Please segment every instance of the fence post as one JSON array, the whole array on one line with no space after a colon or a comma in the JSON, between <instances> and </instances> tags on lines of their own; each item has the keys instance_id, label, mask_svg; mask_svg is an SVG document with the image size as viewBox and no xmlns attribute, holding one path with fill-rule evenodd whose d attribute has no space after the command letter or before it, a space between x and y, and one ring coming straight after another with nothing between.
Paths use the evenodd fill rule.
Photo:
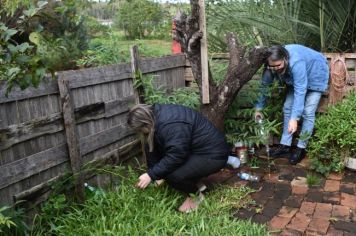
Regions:
<instances>
[{"instance_id":1,"label":"fence post","mask_svg":"<svg viewBox=\"0 0 356 236\"><path fill-rule=\"evenodd\" d=\"M60 93L62 109L63 113L64 127L66 133L66 137L69 154L71 168L73 173L75 188L75 197L79 202L83 202L85 198L84 191L84 178L83 174L81 170L82 166L82 161L79 144L77 129L75 121L73 103L72 95L69 87L69 83L68 78L65 77L65 72L58 73L58 84Z\"/></svg>"},{"instance_id":2,"label":"fence post","mask_svg":"<svg viewBox=\"0 0 356 236\"><path fill-rule=\"evenodd\" d=\"M139 67L139 56L138 47L137 45L133 45L130 50L131 56L131 67L133 80L134 82L138 79L142 79L141 76L142 76ZM141 85L136 88L134 88L135 96L135 103L137 104L141 103L144 103L144 89L142 85ZM143 137L141 135L140 139L141 143L141 149L143 156L144 160L146 163L147 165L147 159L145 151L145 142Z\"/></svg>"},{"instance_id":3,"label":"fence post","mask_svg":"<svg viewBox=\"0 0 356 236\"><path fill-rule=\"evenodd\" d=\"M209 76L208 59L208 55L207 34L206 28L205 7L205 1L203 0L199 0L199 26L200 30L203 34L203 35L200 41L201 55L201 59L202 81L202 103L205 104L209 104L210 102L209 89Z\"/></svg>"},{"instance_id":4,"label":"fence post","mask_svg":"<svg viewBox=\"0 0 356 236\"><path fill-rule=\"evenodd\" d=\"M139 68L139 54L138 47L137 45L133 45L130 50L131 58L131 68L133 80L134 82L139 79L143 79L141 77L141 72ZM144 89L142 85L140 85L135 88L134 88L136 100L136 104L140 103L144 103Z\"/></svg>"}]
</instances>

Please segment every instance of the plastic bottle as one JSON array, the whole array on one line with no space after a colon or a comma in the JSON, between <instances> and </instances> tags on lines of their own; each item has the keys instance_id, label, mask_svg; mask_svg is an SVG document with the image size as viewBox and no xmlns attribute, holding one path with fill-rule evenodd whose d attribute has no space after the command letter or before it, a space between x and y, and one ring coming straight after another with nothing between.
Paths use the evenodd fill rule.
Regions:
<instances>
[{"instance_id":1,"label":"plastic bottle","mask_svg":"<svg viewBox=\"0 0 356 236\"><path fill-rule=\"evenodd\" d=\"M266 153L269 158L270 149L268 141L268 134L265 129L263 119L261 118L257 118L256 121L258 123L260 132L260 137L262 138L264 145L265 143Z\"/></svg>"},{"instance_id":2,"label":"plastic bottle","mask_svg":"<svg viewBox=\"0 0 356 236\"><path fill-rule=\"evenodd\" d=\"M105 195L105 193L102 189L93 187L94 186L90 186L88 183L84 183L85 190L84 190L87 197L93 197Z\"/></svg>"},{"instance_id":3,"label":"plastic bottle","mask_svg":"<svg viewBox=\"0 0 356 236\"><path fill-rule=\"evenodd\" d=\"M236 155L240 158L240 162L242 166L243 165L247 163L248 161L248 149L243 142L236 142L235 145L235 149Z\"/></svg>"},{"instance_id":4,"label":"plastic bottle","mask_svg":"<svg viewBox=\"0 0 356 236\"><path fill-rule=\"evenodd\" d=\"M236 175L239 176L241 179L254 182L259 182L260 180L260 176L251 174L249 173L244 172L240 172Z\"/></svg>"}]
</instances>

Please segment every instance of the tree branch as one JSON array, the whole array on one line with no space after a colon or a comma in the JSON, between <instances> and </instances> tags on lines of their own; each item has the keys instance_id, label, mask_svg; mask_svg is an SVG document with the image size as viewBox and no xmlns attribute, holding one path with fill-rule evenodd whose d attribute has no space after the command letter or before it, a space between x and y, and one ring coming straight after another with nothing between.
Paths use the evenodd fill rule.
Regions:
<instances>
[{"instance_id":1,"label":"tree branch","mask_svg":"<svg viewBox=\"0 0 356 236\"><path fill-rule=\"evenodd\" d=\"M196 31L198 32L195 32L189 40L188 43L188 48L187 52L190 53L192 52L195 47L196 49L198 45L199 45L201 37L202 39L203 33L200 31Z\"/></svg>"}]
</instances>

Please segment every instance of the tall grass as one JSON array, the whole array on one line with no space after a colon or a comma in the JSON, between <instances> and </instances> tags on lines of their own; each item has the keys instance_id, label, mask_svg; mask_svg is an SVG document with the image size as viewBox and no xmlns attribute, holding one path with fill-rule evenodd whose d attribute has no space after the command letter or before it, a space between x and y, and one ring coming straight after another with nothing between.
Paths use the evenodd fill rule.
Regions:
<instances>
[{"instance_id":1,"label":"tall grass","mask_svg":"<svg viewBox=\"0 0 356 236\"><path fill-rule=\"evenodd\" d=\"M162 40L125 40L121 32L116 31L112 30L112 31L107 32L103 35L92 39L89 44L89 49L85 51L84 55L81 59L77 61L78 67L87 67L105 65L119 63L130 62L130 48L134 45L139 45L139 52L141 57L156 57L171 54L171 42Z\"/></svg>"},{"instance_id":2,"label":"tall grass","mask_svg":"<svg viewBox=\"0 0 356 236\"><path fill-rule=\"evenodd\" d=\"M183 235L240 235L249 236L268 235L266 226L253 223L246 221L237 220L231 217L231 208L247 206L251 201L248 195L252 190L245 187L238 188L226 187L222 187L208 193L200 208L196 211L188 214L179 213L176 209L184 201L184 196L176 192L167 186L156 187L150 186L145 190L141 190L134 187L138 177L138 173L130 170L129 177L121 180L120 185L105 193L89 199L82 205L71 206L70 210L54 217L44 215L37 217L35 230L31 235L63 235L67 236L90 235Z\"/></svg>"}]
</instances>

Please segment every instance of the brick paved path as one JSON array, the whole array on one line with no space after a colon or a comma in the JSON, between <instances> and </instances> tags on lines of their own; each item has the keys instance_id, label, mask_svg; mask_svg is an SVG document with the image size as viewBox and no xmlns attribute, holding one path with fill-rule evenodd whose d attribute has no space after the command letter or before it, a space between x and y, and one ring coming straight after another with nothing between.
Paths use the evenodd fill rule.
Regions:
<instances>
[{"instance_id":1,"label":"brick paved path","mask_svg":"<svg viewBox=\"0 0 356 236\"><path fill-rule=\"evenodd\" d=\"M319 186L309 187L306 182L307 173L317 174L306 169L308 165L306 160L296 166L292 166L288 164L286 159L277 159L274 164L269 169L267 160L262 160L261 168L254 170L257 173L264 176L262 182L249 182L240 180L235 174L240 170L224 170L217 174L210 177L210 181L224 182L227 184L237 186L245 185L257 190L250 195L254 199L255 204L247 209L239 209L234 216L240 219L250 219L254 222L261 223L267 223L273 235L342 235L347 236L356 235L356 172L346 171L341 174L332 174L325 179L319 175L320 181Z\"/></svg>"}]
</instances>

